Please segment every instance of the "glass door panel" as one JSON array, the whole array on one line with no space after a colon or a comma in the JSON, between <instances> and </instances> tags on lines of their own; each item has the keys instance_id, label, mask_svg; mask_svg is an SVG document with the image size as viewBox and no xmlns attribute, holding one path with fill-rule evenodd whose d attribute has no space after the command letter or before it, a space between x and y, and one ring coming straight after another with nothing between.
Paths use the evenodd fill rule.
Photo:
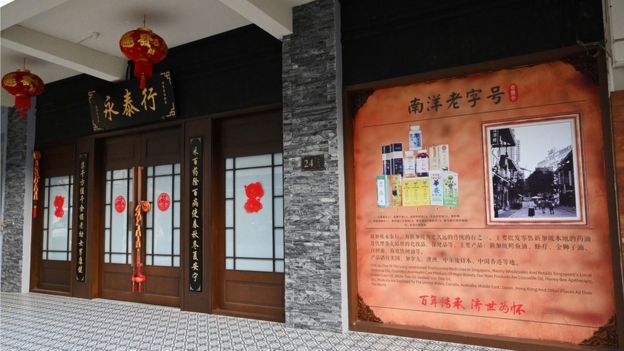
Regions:
<instances>
[{"instance_id":1,"label":"glass door panel","mask_svg":"<svg viewBox=\"0 0 624 351\"><path fill-rule=\"evenodd\" d=\"M146 265L151 266L180 267L180 163L154 166L147 167L147 199L152 205L152 210L146 214Z\"/></svg>"},{"instance_id":2,"label":"glass door panel","mask_svg":"<svg viewBox=\"0 0 624 351\"><path fill-rule=\"evenodd\" d=\"M284 272L283 249L283 202L282 153L260 155L230 158L226 158L225 181L225 270L268 272Z\"/></svg>"},{"instance_id":3,"label":"glass door panel","mask_svg":"<svg viewBox=\"0 0 624 351\"><path fill-rule=\"evenodd\" d=\"M105 217L105 223L104 234L105 238L104 257L104 263L131 264L132 256L132 212L133 200L132 195L133 181L132 169L122 169L118 170L110 170L106 172Z\"/></svg>"},{"instance_id":4,"label":"glass door panel","mask_svg":"<svg viewBox=\"0 0 624 351\"><path fill-rule=\"evenodd\" d=\"M56 177L47 177L44 181L43 225L42 260L71 261L71 255L72 205L72 195L73 176L58 176Z\"/></svg>"}]
</instances>

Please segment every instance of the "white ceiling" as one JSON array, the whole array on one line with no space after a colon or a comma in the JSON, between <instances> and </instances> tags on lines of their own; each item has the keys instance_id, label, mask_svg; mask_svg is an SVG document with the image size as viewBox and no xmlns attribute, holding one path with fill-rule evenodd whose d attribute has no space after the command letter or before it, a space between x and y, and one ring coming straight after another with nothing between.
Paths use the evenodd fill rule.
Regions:
<instances>
[{"instance_id":1,"label":"white ceiling","mask_svg":"<svg viewBox=\"0 0 624 351\"><path fill-rule=\"evenodd\" d=\"M78 67L67 63L67 57L57 60L39 52L8 45L4 40L9 37L8 32L14 29L29 30L36 34L44 34L64 41L80 50L87 48L94 50L117 62L124 58L118 47L119 38L126 32L143 25L143 16L146 16L147 26L164 38L170 48L224 32L253 23L270 32L266 25L267 21L279 22L280 16L287 12L289 17L293 7L312 1L310 0L116 0L17 0L0 8L0 14L4 22L16 26L7 28L3 24L0 34L3 38L0 56L0 66L2 75L21 67L25 57L27 67L48 83L82 73L90 73ZM250 11L239 10L246 7L260 14L258 21ZM39 11L31 9L41 6ZM14 18L25 19L20 21Z\"/></svg>"}]
</instances>

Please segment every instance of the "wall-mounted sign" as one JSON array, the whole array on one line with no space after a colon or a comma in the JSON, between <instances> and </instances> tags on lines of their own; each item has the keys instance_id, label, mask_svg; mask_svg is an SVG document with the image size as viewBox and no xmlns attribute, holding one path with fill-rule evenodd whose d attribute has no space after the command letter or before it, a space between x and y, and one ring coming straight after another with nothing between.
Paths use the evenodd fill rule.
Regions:
<instances>
[{"instance_id":1,"label":"wall-mounted sign","mask_svg":"<svg viewBox=\"0 0 624 351\"><path fill-rule=\"evenodd\" d=\"M202 239L203 223L202 218L203 208L202 204L203 198L203 188L202 184L203 180L203 150L201 137L190 138L190 153L189 157L190 161L191 176L191 180L189 184L190 196L190 209L189 213L190 217L189 258L189 279L190 283L189 288L190 291L198 292L202 291Z\"/></svg>"},{"instance_id":2,"label":"wall-mounted sign","mask_svg":"<svg viewBox=\"0 0 624 351\"><path fill-rule=\"evenodd\" d=\"M604 150L599 90L596 84L572 64L562 60L543 64L477 74L470 76L375 90L356 112L353 123L354 224L356 284L353 299L358 298L358 320L371 323L442 330L457 333L474 333L562 343L613 346L613 341L600 335L615 335L613 319L615 310Z\"/></svg>"},{"instance_id":3,"label":"wall-mounted sign","mask_svg":"<svg viewBox=\"0 0 624 351\"><path fill-rule=\"evenodd\" d=\"M305 171L310 171L325 170L325 160L324 155L315 155L311 156L302 156L302 170Z\"/></svg>"},{"instance_id":4,"label":"wall-mounted sign","mask_svg":"<svg viewBox=\"0 0 624 351\"><path fill-rule=\"evenodd\" d=\"M91 114L92 128L94 132L103 131L127 127L175 118L176 110L172 85L171 73L167 71L155 75L147 81L146 88L141 90L135 80L126 81L98 91L90 91L88 95Z\"/></svg>"},{"instance_id":5,"label":"wall-mounted sign","mask_svg":"<svg viewBox=\"0 0 624 351\"><path fill-rule=\"evenodd\" d=\"M86 269L86 258L87 236L87 208L88 170L88 153L81 153L79 156L78 193L78 220L77 225L78 227L77 240L76 280L83 282L85 281Z\"/></svg>"}]
</instances>

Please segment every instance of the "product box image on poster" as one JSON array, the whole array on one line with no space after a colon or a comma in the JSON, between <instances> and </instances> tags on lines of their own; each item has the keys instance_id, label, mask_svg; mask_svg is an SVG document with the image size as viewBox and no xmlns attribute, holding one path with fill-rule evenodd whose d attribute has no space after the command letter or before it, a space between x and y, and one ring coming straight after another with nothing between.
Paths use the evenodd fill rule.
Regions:
<instances>
[{"instance_id":1,"label":"product box image on poster","mask_svg":"<svg viewBox=\"0 0 624 351\"><path fill-rule=\"evenodd\" d=\"M429 170L450 170L449 144L442 144L440 145L433 145L428 147L429 161Z\"/></svg>"},{"instance_id":2,"label":"product box image on poster","mask_svg":"<svg viewBox=\"0 0 624 351\"><path fill-rule=\"evenodd\" d=\"M430 187L430 204L436 206L443 206L444 204L443 190L442 177L442 171L429 171Z\"/></svg>"},{"instance_id":3,"label":"product box image on poster","mask_svg":"<svg viewBox=\"0 0 624 351\"><path fill-rule=\"evenodd\" d=\"M382 176L377 176L376 179L377 205L380 208L384 208L397 207L401 206L402 202L402 177L399 175L384 175Z\"/></svg>"},{"instance_id":4,"label":"product box image on poster","mask_svg":"<svg viewBox=\"0 0 624 351\"><path fill-rule=\"evenodd\" d=\"M407 207L412 206L425 206L430 204L430 181L429 177L422 177L418 178L404 178L402 184L403 206Z\"/></svg>"},{"instance_id":5,"label":"product box image on poster","mask_svg":"<svg viewBox=\"0 0 624 351\"><path fill-rule=\"evenodd\" d=\"M459 181L457 172L445 171L441 173L442 177L443 193L443 205L447 207L456 208L458 207L458 201L459 187L458 185Z\"/></svg>"}]
</instances>

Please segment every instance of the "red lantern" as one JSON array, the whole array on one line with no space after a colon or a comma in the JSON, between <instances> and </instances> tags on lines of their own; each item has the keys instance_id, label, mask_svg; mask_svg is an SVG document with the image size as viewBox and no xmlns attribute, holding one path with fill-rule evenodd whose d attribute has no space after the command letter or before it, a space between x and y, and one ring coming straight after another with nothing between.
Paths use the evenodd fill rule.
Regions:
<instances>
[{"instance_id":1,"label":"red lantern","mask_svg":"<svg viewBox=\"0 0 624 351\"><path fill-rule=\"evenodd\" d=\"M19 116L23 119L26 115L26 113L31 106L31 97L38 95L44 91L44 84L40 77L25 69L18 69L17 71L6 74L2 79L2 86L7 92L16 97L15 102L15 107L19 112Z\"/></svg>"},{"instance_id":2,"label":"red lantern","mask_svg":"<svg viewBox=\"0 0 624 351\"><path fill-rule=\"evenodd\" d=\"M152 74L152 65L161 61L166 57L168 50L167 45L163 39L148 28L144 27L140 27L135 30L129 31L122 36L119 43L120 49L125 56L130 60L134 62L134 76L140 79L140 88L145 90L145 80L151 78Z\"/></svg>"}]
</instances>

